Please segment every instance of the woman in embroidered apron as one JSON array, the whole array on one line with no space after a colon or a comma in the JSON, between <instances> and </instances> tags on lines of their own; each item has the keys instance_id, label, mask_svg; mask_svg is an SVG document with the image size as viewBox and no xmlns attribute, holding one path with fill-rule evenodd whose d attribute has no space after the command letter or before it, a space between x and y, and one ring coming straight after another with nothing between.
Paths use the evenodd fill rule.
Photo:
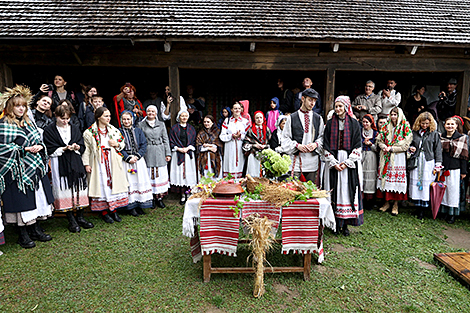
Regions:
<instances>
[{"instance_id":1,"label":"woman in embroidered apron","mask_svg":"<svg viewBox=\"0 0 470 313\"><path fill-rule=\"evenodd\" d=\"M364 182L363 186L364 202L364 208L371 209L373 205L373 200L375 199L377 179L377 154L376 137L378 133L373 116L370 114L366 114L362 119L362 125L363 127L361 132L362 142L362 156L363 178Z\"/></svg>"},{"instance_id":2,"label":"woman in embroidered apron","mask_svg":"<svg viewBox=\"0 0 470 313\"><path fill-rule=\"evenodd\" d=\"M257 159L257 154L263 150L269 148L269 144L268 143L271 137L271 132L267 126L266 121L264 115L261 111L256 111L254 115L255 122L252 126L248 131L243 142L242 148L247 159L245 165L244 175L249 174L253 177L262 177L262 170L261 163L259 159Z\"/></svg>"},{"instance_id":3,"label":"woman in embroidered apron","mask_svg":"<svg viewBox=\"0 0 470 313\"><path fill-rule=\"evenodd\" d=\"M52 188L55 200L54 205L55 211L61 212L65 212L69 223L68 228L70 232L80 232L82 228L87 229L95 227L92 223L85 220L83 216L84 208L89 205L88 192L86 178L86 172L81 157L85 150L85 146L82 134L77 126L70 124L70 119L71 113L70 108L60 105L55 109L55 123L47 127L44 132L44 142L51 160L52 182ZM72 212L76 208L76 218Z\"/></svg>"},{"instance_id":4,"label":"woman in embroidered apron","mask_svg":"<svg viewBox=\"0 0 470 313\"><path fill-rule=\"evenodd\" d=\"M355 226L359 226L363 224L363 211L361 197L362 172L361 153L362 149L361 144L361 131L359 123L353 117L349 96L340 96L335 99L335 113L332 118L327 122L324 133L323 142L325 162L324 181L324 189L328 190L332 190L330 197L334 209L336 221L336 233L342 232L345 236L349 236L348 225Z\"/></svg>"},{"instance_id":5,"label":"woman in embroidered apron","mask_svg":"<svg viewBox=\"0 0 470 313\"><path fill-rule=\"evenodd\" d=\"M408 162L408 169L410 171L409 197L417 208L417 219L424 219L424 208L430 208L430 185L435 179L435 174L442 169L442 147L439 133L436 131L437 124L432 115L428 112L424 112L417 117L413 126L413 139L409 149L410 153L410 158Z\"/></svg>"},{"instance_id":6,"label":"woman in embroidered apron","mask_svg":"<svg viewBox=\"0 0 470 313\"><path fill-rule=\"evenodd\" d=\"M199 178L206 177L208 173L214 174L214 178L222 178L222 153L223 145L219 138L220 132L214 122L214 117L211 115L207 115L203 121L204 128L198 133L196 140L197 151L198 153L197 162L199 169Z\"/></svg>"},{"instance_id":7,"label":"woman in embroidered apron","mask_svg":"<svg viewBox=\"0 0 470 313\"><path fill-rule=\"evenodd\" d=\"M39 224L39 220L43 220L52 215L52 205L54 201L50 182L46 174L46 159L45 146L36 127L27 116L27 108L32 96L29 88L18 86L8 90L0 98L0 111L4 111L4 115L0 122L0 192L3 203L6 223L18 225L19 234L18 243L24 248L35 248L35 240L42 241L48 241L52 239L50 235L44 233Z\"/></svg>"},{"instance_id":8,"label":"woman in embroidered apron","mask_svg":"<svg viewBox=\"0 0 470 313\"><path fill-rule=\"evenodd\" d=\"M125 143L119 130L110 124L111 115L108 109L103 106L95 110L95 123L88 129L83 134L86 149L82 157L83 163L88 174L88 182L89 196L91 199L91 210L101 212L103 220L107 223L119 222L122 221L115 209L124 207L128 205L128 188L129 186L124 168L122 162L122 155L121 150L125 148Z\"/></svg>"},{"instance_id":9,"label":"woman in embroidered apron","mask_svg":"<svg viewBox=\"0 0 470 313\"><path fill-rule=\"evenodd\" d=\"M377 183L378 192L376 197L385 199L385 204L379 210L383 212L388 211L393 201L392 215L398 215L398 201L403 200L407 200L406 153L412 141L412 131L401 109L399 108L393 108L390 112L389 119L385 125L380 129L376 141L377 144L381 150L380 152L379 171Z\"/></svg>"},{"instance_id":10,"label":"woman in embroidered apron","mask_svg":"<svg viewBox=\"0 0 470 313\"><path fill-rule=\"evenodd\" d=\"M171 191L182 194L181 195L180 205L184 205L187 199L187 195L186 193L193 185L197 184L197 173L195 160L196 132L193 126L187 123L189 118L189 112L185 110L178 112L176 120L178 123L173 126L170 131L170 148L172 152L172 158L170 175Z\"/></svg>"},{"instance_id":11,"label":"woman in embroidered apron","mask_svg":"<svg viewBox=\"0 0 470 313\"><path fill-rule=\"evenodd\" d=\"M158 112L157 107L153 105L149 105L147 108L147 116L143 121L139 123L139 127L143 132L147 141L147 151L144 157L147 165L147 169L150 177L153 195L153 207L165 208L165 204L163 202L163 198L168 194L169 184L169 179L167 163L171 161L171 153L169 144L169 140L164 122L158 121L157 116Z\"/></svg>"},{"instance_id":12,"label":"woman in embroidered apron","mask_svg":"<svg viewBox=\"0 0 470 313\"><path fill-rule=\"evenodd\" d=\"M245 160L242 148L242 143L251 124L248 124L248 120L242 117L241 118L242 106L237 102L232 105L232 116L228 118L223 122L220 136L220 140L224 142L224 154L225 158L223 162L223 176L225 177L230 174L233 178L238 179L242 178L242 174Z\"/></svg>"},{"instance_id":13,"label":"woman in embroidered apron","mask_svg":"<svg viewBox=\"0 0 470 313\"><path fill-rule=\"evenodd\" d=\"M444 217L449 224L453 224L455 221L455 216L460 216L460 209L459 205L460 199L460 181L466 177L467 171L468 149L467 137L459 133L457 130L459 122L463 124L461 118L457 116L452 116L454 117L447 118L444 125L446 132L441 135L442 155L444 170L445 183L447 187L441 204L440 213L446 215Z\"/></svg>"},{"instance_id":14,"label":"woman in embroidered apron","mask_svg":"<svg viewBox=\"0 0 470 313\"><path fill-rule=\"evenodd\" d=\"M123 155L123 164L129 184L129 204L124 209L128 211L130 215L135 216L146 214L143 210L145 208L151 208L153 204L153 198L152 187L144 156L147 151L147 141L143 132L141 129L133 127L134 114L130 111L123 111L121 115L121 122L122 126L120 130L124 138L125 148L121 151Z\"/></svg>"}]
</instances>

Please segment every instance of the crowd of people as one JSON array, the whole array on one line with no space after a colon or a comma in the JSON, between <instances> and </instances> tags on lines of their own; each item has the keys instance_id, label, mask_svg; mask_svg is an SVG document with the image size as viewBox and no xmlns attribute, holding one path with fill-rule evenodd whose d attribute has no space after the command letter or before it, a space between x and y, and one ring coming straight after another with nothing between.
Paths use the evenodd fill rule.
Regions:
<instances>
[{"instance_id":1,"label":"crowd of people","mask_svg":"<svg viewBox=\"0 0 470 313\"><path fill-rule=\"evenodd\" d=\"M34 97L28 87L18 86L6 90L0 97L2 116L0 120L0 189L4 221L17 227L19 236L18 243L22 248L33 248L36 241L48 241L52 239L38 223L52 216L53 211L66 213L69 231L75 233L95 226L84 218L84 208L99 212L106 223L122 222L121 211L133 216L144 215L147 208L165 208L164 197L171 191L180 195L180 204L185 205L190 189L203 177L211 176L218 178L230 176L237 180L249 174L254 177L264 175L258 152L268 148L291 157L291 176L303 181L311 181L326 190L331 190L330 198L337 221L336 233L349 236L348 225L355 226L363 224L363 211L379 204L381 212L391 209L392 215L397 215L399 206L409 199L416 207L418 218L423 219L426 208L430 207L430 184L437 179L444 180L447 187L440 210L447 222L451 224L464 208L469 141L463 130L464 120L455 114L457 81L451 78L446 92L440 93L438 102L430 105L423 96L426 87L419 85L402 110L400 93L395 90L396 81L388 80L386 89L374 94L375 83L369 80L365 85L365 92L352 101L344 94L335 99L333 108L324 121L320 94L312 88L312 80L306 77L303 82L304 90L296 92L285 88L282 79L278 80L279 95L266 102L266 111L257 111L250 115L249 100L240 100L222 109L219 121L212 115L203 115L205 99L193 97L193 88L188 88L189 98L180 97L178 106L173 105L175 100L167 86L164 99L153 96L143 103L136 98L134 86L127 82L113 99L116 128L111 122L113 116L94 86L85 87L82 99L67 91L65 77L57 75L53 85L43 84ZM4 244L3 223L0 215L0 244ZM175 117L176 122L170 129L165 123Z\"/></svg>"}]
</instances>

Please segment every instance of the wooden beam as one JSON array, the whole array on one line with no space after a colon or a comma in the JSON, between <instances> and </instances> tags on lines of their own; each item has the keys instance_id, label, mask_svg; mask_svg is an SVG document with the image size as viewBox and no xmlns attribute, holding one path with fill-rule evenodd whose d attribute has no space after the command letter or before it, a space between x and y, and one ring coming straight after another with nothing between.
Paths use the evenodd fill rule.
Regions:
<instances>
[{"instance_id":1,"label":"wooden beam","mask_svg":"<svg viewBox=\"0 0 470 313\"><path fill-rule=\"evenodd\" d=\"M465 70L465 71L461 73L459 81L460 81L457 87L457 91L459 96L457 104L457 109L456 113L459 113L460 116L466 116L468 111L467 112L467 107L470 89L470 70Z\"/></svg>"},{"instance_id":2,"label":"wooden beam","mask_svg":"<svg viewBox=\"0 0 470 313\"><path fill-rule=\"evenodd\" d=\"M9 66L3 63L0 63L0 92L4 91L5 89L5 87L13 87L13 81L12 72Z\"/></svg>"},{"instance_id":3,"label":"wooden beam","mask_svg":"<svg viewBox=\"0 0 470 313\"><path fill-rule=\"evenodd\" d=\"M335 83L336 69L330 66L327 70L326 84L326 88L324 100L324 112L325 124L326 122L326 117L329 111L333 109L335 92Z\"/></svg>"},{"instance_id":4,"label":"wooden beam","mask_svg":"<svg viewBox=\"0 0 470 313\"><path fill-rule=\"evenodd\" d=\"M177 65L173 64L168 67L169 73L169 86L171 90L174 100L170 107L171 117L171 125L173 126L176 122L176 118L178 113L180 109L180 80L179 69Z\"/></svg>"}]
</instances>

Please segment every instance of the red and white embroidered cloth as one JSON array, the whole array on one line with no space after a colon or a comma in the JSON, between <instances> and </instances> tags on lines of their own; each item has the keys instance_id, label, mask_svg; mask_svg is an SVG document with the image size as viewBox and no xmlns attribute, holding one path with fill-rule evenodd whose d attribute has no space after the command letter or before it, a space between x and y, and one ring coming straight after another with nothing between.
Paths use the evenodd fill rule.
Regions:
<instances>
[{"instance_id":1,"label":"red and white embroidered cloth","mask_svg":"<svg viewBox=\"0 0 470 313\"><path fill-rule=\"evenodd\" d=\"M320 255L324 254L320 243L319 246L319 234L320 222L319 213L320 203L315 199L311 199L306 202L304 201L297 201L288 206L283 208L282 213L282 253L287 254L290 252L302 254L316 252Z\"/></svg>"},{"instance_id":2,"label":"red and white embroidered cloth","mask_svg":"<svg viewBox=\"0 0 470 313\"><path fill-rule=\"evenodd\" d=\"M236 256L237 247L239 235L239 229L240 223L239 216L234 216L235 210L231 209L236 207L236 203L232 200L226 200L208 199L202 204L200 211L200 238L202 255L209 255L215 253L225 254L232 256Z\"/></svg>"},{"instance_id":3,"label":"red and white embroidered cloth","mask_svg":"<svg viewBox=\"0 0 470 313\"><path fill-rule=\"evenodd\" d=\"M273 234L276 235L279 224L281 213L281 208L275 206L271 204L264 201L250 201L244 203L242 211L242 220L253 214L258 214L262 218L266 216L269 221L273 222L272 226L273 228Z\"/></svg>"}]
</instances>

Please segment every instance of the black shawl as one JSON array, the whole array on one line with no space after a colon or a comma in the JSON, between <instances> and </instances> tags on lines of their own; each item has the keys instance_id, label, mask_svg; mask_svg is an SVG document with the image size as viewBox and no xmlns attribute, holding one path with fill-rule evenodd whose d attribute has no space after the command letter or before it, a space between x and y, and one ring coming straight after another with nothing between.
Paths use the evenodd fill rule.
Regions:
<instances>
[{"instance_id":1,"label":"black shawl","mask_svg":"<svg viewBox=\"0 0 470 313\"><path fill-rule=\"evenodd\" d=\"M68 150L64 151L62 155L58 157L59 165L59 176L65 178L65 186L60 186L61 189L71 188L74 190L82 189L86 188L86 172L82 161L81 154L83 154L85 150L85 146L83 137L78 127L74 125L70 125L71 129L71 139L69 143L64 143L58 131L56 124L55 123L50 125L44 130L43 139L46 146L48 155L52 155L58 148L62 148L70 144L77 143L80 147L78 155L75 151Z\"/></svg>"},{"instance_id":2,"label":"black shawl","mask_svg":"<svg viewBox=\"0 0 470 313\"><path fill-rule=\"evenodd\" d=\"M338 147L339 134L339 129L331 129L334 128L339 128L338 123L333 123L331 118L327 123L323 138L323 148L330 153L337 159L338 157L338 150L331 149L332 146L331 139L336 140L336 147ZM359 123L354 119L347 115L346 115L345 119L348 119L350 138L343 137L343 141L349 140L348 145L349 143L350 150L346 150L348 156L355 148L361 148L362 143L361 134L361 129ZM354 168L345 167L348 173L348 178L349 194L351 203L351 207L354 211L354 202L356 191L356 187L359 187L359 180L358 167ZM336 209L337 195L338 171L333 168L330 171L330 188L332 188L331 199L334 205L335 211ZM338 134L338 136L331 137L332 132Z\"/></svg>"}]
</instances>

